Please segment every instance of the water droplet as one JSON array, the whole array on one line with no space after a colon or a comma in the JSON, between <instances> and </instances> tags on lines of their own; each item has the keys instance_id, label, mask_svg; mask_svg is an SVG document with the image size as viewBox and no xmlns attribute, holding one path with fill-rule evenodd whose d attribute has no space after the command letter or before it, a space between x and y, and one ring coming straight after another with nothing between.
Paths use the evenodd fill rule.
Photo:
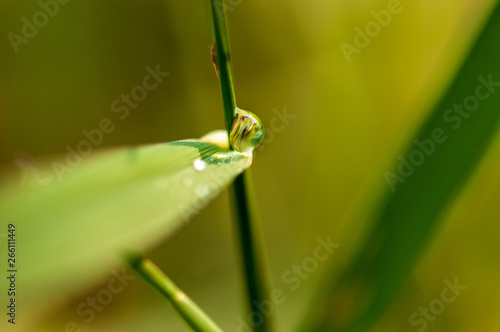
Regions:
<instances>
[{"instance_id":1,"label":"water droplet","mask_svg":"<svg viewBox=\"0 0 500 332\"><path fill-rule=\"evenodd\" d=\"M195 170L200 171L202 171L206 169L207 165L207 163L201 159L199 158L193 162L193 166Z\"/></svg>"},{"instance_id":2,"label":"water droplet","mask_svg":"<svg viewBox=\"0 0 500 332\"><path fill-rule=\"evenodd\" d=\"M238 108L236 109L235 119L232 126L230 134L230 141L232 146L236 151L245 153L251 151L255 148L262 142L264 135L264 127L260 119L255 114Z\"/></svg>"}]
</instances>

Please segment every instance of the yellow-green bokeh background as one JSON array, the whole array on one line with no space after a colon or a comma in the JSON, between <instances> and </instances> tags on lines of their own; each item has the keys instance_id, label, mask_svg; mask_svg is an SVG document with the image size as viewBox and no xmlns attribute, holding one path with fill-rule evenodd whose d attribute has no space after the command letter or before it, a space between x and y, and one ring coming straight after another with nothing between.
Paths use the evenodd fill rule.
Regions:
<instances>
[{"instance_id":1,"label":"yellow-green bokeh background","mask_svg":"<svg viewBox=\"0 0 500 332\"><path fill-rule=\"evenodd\" d=\"M388 190L383 175L445 87L494 0L401 1L404 10L348 64L340 50L340 42L353 43L354 27L362 27L373 18L369 11L384 9L388 1L240 1L227 13L238 106L256 112L268 128L277 110L296 115L255 157L253 173L275 288L288 289L281 279L283 272L312 254L317 238L329 236L342 247L294 292L286 291L287 301L279 307L276 316L280 331L291 331L308 310L321 277L333 263L339 271L348 260L363 233L369 215L382 191ZM111 118L117 129L104 137L103 147L160 142L201 136L224 125L219 87L209 56L211 38L205 5L203 1L69 1L16 55L6 36L8 32L20 33L23 16L30 17L41 8L35 1L23 4L10 0L0 3L0 161L3 167L12 163L21 152L39 160L64 151L67 145L74 147L83 137L81 130L96 128L103 117ZM500 173L498 169L500 141L497 137L484 160L445 217L433 241L401 293L374 331L416 331L408 322L409 315L439 296L445 279L459 278L468 288L425 331L496 331L500 329L499 242ZM221 195L178 234L150 252L150 256L226 331L235 331L243 300L240 266L226 194ZM157 293L137 278L87 325L74 311L78 304L103 287L104 283L68 296L57 303L50 302L49 313L38 324L39 331L63 331L65 322L73 320L85 331L189 331ZM171 75L122 121L109 109L113 100L142 82L146 67L159 65ZM27 319L20 306L19 320ZM83 249L93 243L78 243Z\"/></svg>"}]
</instances>

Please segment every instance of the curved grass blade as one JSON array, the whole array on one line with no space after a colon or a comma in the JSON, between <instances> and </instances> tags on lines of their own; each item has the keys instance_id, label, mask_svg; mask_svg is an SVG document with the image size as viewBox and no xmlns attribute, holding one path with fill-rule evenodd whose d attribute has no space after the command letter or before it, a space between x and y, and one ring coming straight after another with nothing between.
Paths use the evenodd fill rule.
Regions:
<instances>
[{"instance_id":1,"label":"curved grass blade","mask_svg":"<svg viewBox=\"0 0 500 332\"><path fill-rule=\"evenodd\" d=\"M220 332L222 331L208 315L182 291L178 287L173 281L150 260L137 255L130 255L126 258L130 266L154 288L164 296L178 313L193 330L197 332Z\"/></svg>"},{"instance_id":2,"label":"curved grass blade","mask_svg":"<svg viewBox=\"0 0 500 332\"><path fill-rule=\"evenodd\" d=\"M61 181L54 177L50 183L45 184L46 176L40 172L39 177L21 185L18 180L19 174L11 173L0 180L0 231L6 233L8 224L14 224L17 231L17 255L22 273L22 292L19 292L19 302L28 307L48 301L52 297L59 295L102 275L121 262L120 256L123 249L141 250L156 244L186 223L239 174L251 164L251 156L224 149L215 144L198 140L181 141L97 152L85 160ZM5 277L0 284L7 287Z\"/></svg>"},{"instance_id":3,"label":"curved grass blade","mask_svg":"<svg viewBox=\"0 0 500 332\"><path fill-rule=\"evenodd\" d=\"M423 251L442 215L462 188L481 159L490 142L497 131L500 118L500 49L498 45L498 35L500 31L500 6L497 4L465 61L447 90L402 156L404 160L415 160L418 153L425 158L423 162L406 169L406 176L400 159L392 175L387 173L389 185L394 191L389 191L380 204L380 214L375 217L373 229L350 266L335 285L330 285L322 289L323 300L312 314L304 331L368 331L385 310L412 270ZM461 105L462 110L454 110L455 105ZM346 307L347 303L354 303L352 307Z\"/></svg>"}]
</instances>

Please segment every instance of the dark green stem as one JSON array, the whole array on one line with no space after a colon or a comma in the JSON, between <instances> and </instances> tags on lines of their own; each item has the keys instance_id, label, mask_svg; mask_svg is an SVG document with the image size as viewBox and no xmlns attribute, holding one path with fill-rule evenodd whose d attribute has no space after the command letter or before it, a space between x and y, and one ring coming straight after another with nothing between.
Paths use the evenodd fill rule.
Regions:
<instances>
[{"instance_id":1,"label":"dark green stem","mask_svg":"<svg viewBox=\"0 0 500 332\"><path fill-rule=\"evenodd\" d=\"M259 311L259 304L261 304L269 298L266 290L265 267L265 263L262 259L262 247L259 253L256 241L257 236L255 226L255 222L252 217L250 199L245 181L248 176L247 171L236 178L233 184L233 191L234 213L237 224L237 231L240 241L249 306L252 313L258 317L262 317L262 323L254 327L255 331L263 332L270 331L270 318ZM210 0L216 55L216 65L220 84L225 117L225 122L228 133L228 138L234 118L236 105L230 61L230 57L223 2L219 0ZM244 315L244 320L247 321L248 315Z\"/></svg>"},{"instance_id":2,"label":"dark green stem","mask_svg":"<svg viewBox=\"0 0 500 332\"><path fill-rule=\"evenodd\" d=\"M234 120L236 105L235 95L233 86L232 73L230 63L229 47L226 29L225 17L223 8L222 1L218 0L211 0L211 5L214 39L215 39L216 61L222 97L225 119L225 124L228 135Z\"/></svg>"},{"instance_id":3,"label":"dark green stem","mask_svg":"<svg viewBox=\"0 0 500 332\"><path fill-rule=\"evenodd\" d=\"M259 252L257 242L257 232L254 217L251 212L251 198L248 194L247 187L248 180L251 180L250 171L246 172L238 176L233 183L233 198L235 209L235 218L237 221L237 230L240 240L241 250L243 257L243 263L251 312L263 319L262 324L255 326L255 330L260 332L271 331L271 319L259 311L259 306L265 301L269 299L266 287L267 283L265 269L266 265L262 255L263 247ZM249 316L245 315L245 321Z\"/></svg>"}]
</instances>

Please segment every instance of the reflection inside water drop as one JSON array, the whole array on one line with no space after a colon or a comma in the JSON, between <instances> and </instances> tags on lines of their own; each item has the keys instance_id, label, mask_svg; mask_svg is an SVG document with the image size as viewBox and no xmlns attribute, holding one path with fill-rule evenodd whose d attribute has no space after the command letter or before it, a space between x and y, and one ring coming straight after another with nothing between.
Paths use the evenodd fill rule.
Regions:
<instances>
[{"instance_id":1,"label":"reflection inside water drop","mask_svg":"<svg viewBox=\"0 0 500 332\"><path fill-rule=\"evenodd\" d=\"M251 151L255 148L262 142L264 135L264 128L261 121L255 114L238 108L236 108L235 118L230 133L230 142L232 146L236 151L245 153Z\"/></svg>"}]
</instances>

